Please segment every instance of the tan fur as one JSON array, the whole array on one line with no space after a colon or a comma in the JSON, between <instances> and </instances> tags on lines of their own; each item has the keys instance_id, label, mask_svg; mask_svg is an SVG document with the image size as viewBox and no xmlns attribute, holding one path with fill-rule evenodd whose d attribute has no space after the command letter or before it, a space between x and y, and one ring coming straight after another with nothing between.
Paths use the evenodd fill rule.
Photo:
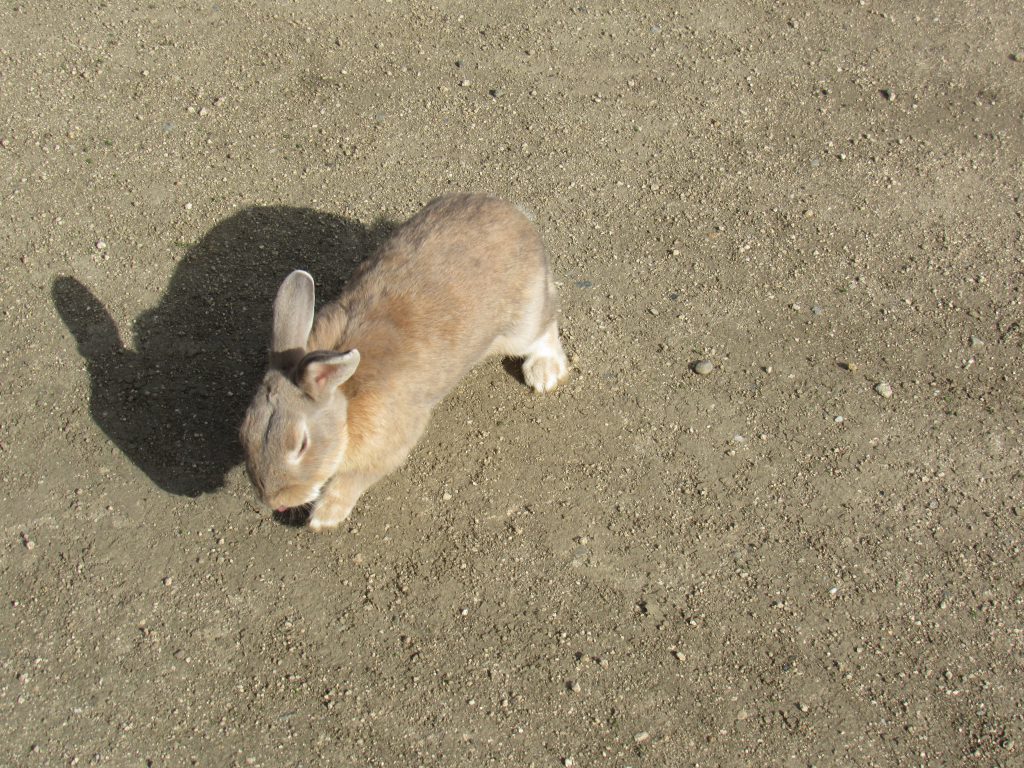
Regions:
<instances>
[{"instance_id":1,"label":"tan fur","mask_svg":"<svg viewBox=\"0 0 1024 768\"><path fill-rule=\"evenodd\" d=\"M320 395L313 409L302 398L278 396L278 411L268 413L266 398L256 397L241 431L250 474L265 500L273 506L316 501L310 520L311 528L333 527L346 518L361 492L402 463L425 429L431 410L479 360L494 353L527 358L523 371L528 383L539 391L549 391L567 376L567 364L558 339L555 296L546 256L537 232L529 220L511 204L484 196L456 195L434 200L405 224L355 275L342 295L317 314L304 350L308 353L358 351L358 367L336 390ZM291 428L319 433L299 464L288 464L289 448L268 445L265 437L279 421L303 425ZM290 277L279 295L300 297L294 316L286 314L274 326L289 329L305 327L304 282ZM331 436L311 426L316 421L331 425ZM282 390L279 371L266 374ZM302 361L288 375L301 377ZM319 471L304 472L306 462Z\"/></svg>"}]
</instances>

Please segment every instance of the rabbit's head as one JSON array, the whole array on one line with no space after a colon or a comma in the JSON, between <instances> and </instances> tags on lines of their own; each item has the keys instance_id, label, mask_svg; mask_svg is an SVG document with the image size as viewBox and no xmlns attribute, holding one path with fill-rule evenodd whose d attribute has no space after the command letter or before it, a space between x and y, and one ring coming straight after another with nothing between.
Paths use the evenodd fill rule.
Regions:
<instances>
[{"instance_id":1,"label":"rabbit's head","mask_svg":"<svg viewBox=\"0 0 1024 768\"><path fill-rule=\"evenodd\" d=\"M282 283L275 298L269 369L245 416L240 432L248 473L262 500L273 509L280 510L304 505L317 499L324 484L334 475L344 459L348 442L347 419L347 398L339 387L352 376L359 364L359 352L307 351L306 347L314 318L314 285L312 277L304 271L294 271Z\"/></svg>"}]
</instances>

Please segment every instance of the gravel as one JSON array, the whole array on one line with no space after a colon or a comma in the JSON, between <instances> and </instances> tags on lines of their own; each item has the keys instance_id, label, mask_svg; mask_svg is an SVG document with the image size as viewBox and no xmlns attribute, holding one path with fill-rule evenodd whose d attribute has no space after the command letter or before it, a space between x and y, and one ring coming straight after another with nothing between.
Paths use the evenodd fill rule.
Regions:
<instances>
[{"instance_id":1,"label":"gravel","mask_svg":"<svg viewBox=\"0 0 1024 768\"><path fill-rule=\"evenodd\" d=\"M693 363L692 369L695 374L702 376L706 376L710 374L714 371L715 367L714 363L708 360L700 360Z\"/></svg>"}]
</instances>

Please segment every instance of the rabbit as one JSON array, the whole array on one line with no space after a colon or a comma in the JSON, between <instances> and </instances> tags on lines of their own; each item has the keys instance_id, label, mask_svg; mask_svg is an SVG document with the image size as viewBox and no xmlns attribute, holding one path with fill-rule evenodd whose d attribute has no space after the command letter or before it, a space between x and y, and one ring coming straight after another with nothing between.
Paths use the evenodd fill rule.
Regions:
<instances>
[{"instance_id":1,"label":"rabbit","mask_svg":"<svg viewBox=\"0 0 1024 768\"><path fill-rule=\"evenodd\" d=\"M567 378L569 369L556 322L557 299L546 254L537 231L526 214L508 202L482 195L460 194L436 198L403 225L354 274L341 296L314 315L314 280L308 272L295 270L282 283L274 300L269 367L239 430L248 474L263 501L276 511L312 504L307 526L316 531L333 528L347 519L358 499L370 486L402 464L426 428L432 409L474 365L491 354L523 358L523 378L535 392L549 393Z\"/></svg>"}]
</instances>

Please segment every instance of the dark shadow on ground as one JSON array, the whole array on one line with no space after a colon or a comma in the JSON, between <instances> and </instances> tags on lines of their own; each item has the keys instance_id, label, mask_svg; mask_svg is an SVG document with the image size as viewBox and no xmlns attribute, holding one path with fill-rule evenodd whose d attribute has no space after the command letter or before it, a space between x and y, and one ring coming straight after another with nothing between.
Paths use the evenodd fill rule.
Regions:
<instances>
[{"instance_id":1,"label":"dark shadow on ground","mask_svg":"<svg viewBox=\"0 0 1024 768\"><path fill-rule=\"evenodd\" d=\"M308 521L312 507L311 504L305 506L279 511L275 510L272 514L273 519L278 523L287 527L297 528L301 528L305 527Z\"/></svg>"},{"instance_id":2,"label":"dark shadow on ground","mask_svg":"<svg viewBox=\"0 0 1024 768\"><path fill-rule=\"evenodd\" d=\"M337 295L359 261L369 255L394 226L386 221L367 227L355 221L308 209L284 207L253 207L237 213L210 230L182 259L159 305L141 315L133 324L133 350L125 347L112 317L87 287L71 276L56 278L51 291L58 312L75 339L91 378L90 413L110 439L161 488L176 495L194 496L221 488L226 473L242 460L237 428L265 367L273 298L280 281L294 268L310 270L317 282L318 306Z\"/></svg>"},{"instance_id":3,"label":"dark shadow on ground","mask_svg":"<svg viewBox=\"0 0 1024 768\"><path fill-rule=\"evenodd\" d=\"M523 364L523 358L512 358L506 357L502 359L502 368L521 385L526 386L526 380L522 370Z\"/></svg>"}]
</instances>

